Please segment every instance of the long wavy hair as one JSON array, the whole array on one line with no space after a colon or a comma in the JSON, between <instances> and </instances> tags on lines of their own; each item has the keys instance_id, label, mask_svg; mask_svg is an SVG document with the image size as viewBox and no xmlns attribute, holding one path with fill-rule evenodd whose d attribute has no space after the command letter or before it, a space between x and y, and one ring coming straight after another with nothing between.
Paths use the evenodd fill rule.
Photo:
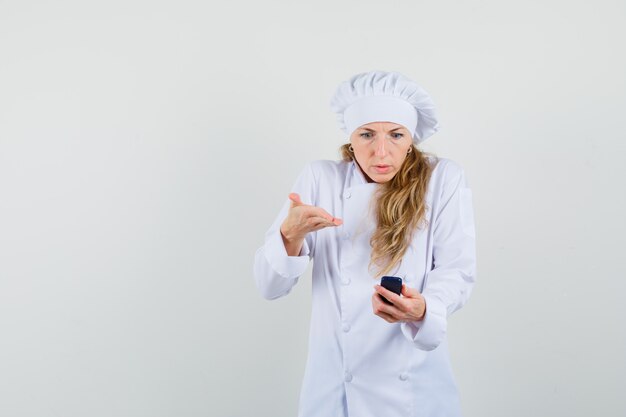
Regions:
<instances>
[{"instance_id":1,"label":"long wavy hair","mask_svg":"<svg viewBox=\"0 0 626 417\"><path fill-rule=\"evenodd\" d=\"M429 222L425 217L427 208L426 201L426 195L429 181L435 165L428 162L429 155L436 158L434 154L420 150L412 143L412 151L408 154L399 170L393 178L380 186L372 199L375 203L375 216L377 223L376 229L370 240L372 250L368 270L374 265L378 266L377 277L387 274L400 262L409 247L415 232L418 228L427 226ZM340 147L340 151L343 161L349 162L353 160L358 164L349 148L351 144L347 143Z\"/></svg>"}]
</instances>

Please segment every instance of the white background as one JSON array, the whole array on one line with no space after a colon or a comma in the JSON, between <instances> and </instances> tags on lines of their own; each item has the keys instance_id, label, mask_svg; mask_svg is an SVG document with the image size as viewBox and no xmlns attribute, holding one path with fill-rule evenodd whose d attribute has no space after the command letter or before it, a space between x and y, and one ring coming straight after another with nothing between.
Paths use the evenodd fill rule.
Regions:
<instances>
[{"instance_id":1,"label":"white background","mask_svg":"<svg viewBox=\"0 0 626 417\"><path fill-rule=\"evenodd\" d=\"M0 416L177 416L295 416L306 355L310 301L310 268L290 296L270 302L260 297L251 274L254 254L306 161L339 158L338 147L347 140L327 105L338 83L354 74L375 69L401 72L421 84L436 102L442 129L420 146L463 165L473 192L478 250L478 282L467 306L449 318L449 344L466 417L589 416L625 416L626 350L624 253L626 248L625 137L626 83L626 4L622 1L314 1L217 2L197 1L0 1Z\"/></svg>"}]
</instances>

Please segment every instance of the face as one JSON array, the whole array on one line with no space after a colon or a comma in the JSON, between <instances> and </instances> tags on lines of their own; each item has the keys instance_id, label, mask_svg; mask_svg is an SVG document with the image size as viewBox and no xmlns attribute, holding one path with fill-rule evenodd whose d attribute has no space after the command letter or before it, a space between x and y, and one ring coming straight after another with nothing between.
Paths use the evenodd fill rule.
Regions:
<instances>
[{"instance_id":1,"label":"face","mask_svg":"<svg viewBox=\"0 0 626 417\"><path fill-rule=\"evenodd\" d=\"M404 126L390 122L372 122L359 127L350 135L350 141L354 150L354 156L369 182L383 183L392 179L399 170L407 155L408 150L412 145L412 138L408 130Z\"/></svg>"}]
</instances>

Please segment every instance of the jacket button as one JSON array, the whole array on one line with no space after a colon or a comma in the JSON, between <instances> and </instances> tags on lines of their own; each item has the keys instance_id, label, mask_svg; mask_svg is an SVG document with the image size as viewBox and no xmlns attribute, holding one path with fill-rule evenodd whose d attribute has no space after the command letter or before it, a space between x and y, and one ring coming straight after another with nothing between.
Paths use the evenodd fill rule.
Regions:
<instances>
[{"instance_id":1,"label":"jacket button","mask_svg":"<svg viewBox=\"0 0 626 417\"><path fill-rule=\"evenodd\" d=\"M348 191L345 195L345 198L348 199L351 197L351 193L349 192Z\"/></svg>"},{"instance_id":2,"label":"jacket button","mask_svg":"<svg viewBox=\"0 0 626 417\"><path fill-rule=\"evenodd\" d=\"M403 381L406 381L408 379L408 375L406 373L402 373L401 375L400 373L399 379Z\"/></svg>"},{"instance_id":3,"label":"jacket button","mask_svg":"<svg viewBox=\"0 0 626 417\"><path fill-rule=\"evenodd\" d=\"M352 380L352 375L348 372L346 372L344 378L345 382L351 382Z\"/></svg>"},{"instance_id":4,"label":"jacket button","mask_svg":"<svg viewBox=\"0 0 626 417\"><path fill-rule=\"evenodd\" d=\"M343 234L345 235L343 236L345 240L351 239L350 238L350 233L347 232Z\"/></svg>"},{"instance_id":5,"label":"jacket button","mask_svg":"<svg viewBox=\"0 0 626 417\"><path fill-rule=\"evenodd\" d=\"M349 285L351 281L350 282L350 278L344 278L346 279L342 279L341 284L344 285Z\"/></svg>"},{"instance_id":6,"label":"jacket button","mask_svg":"<svg viewBox=\"0 0 626 417\"><path fill-rule=\"evenodd\" d=\"M351 327L349 323L344 323L342 327L343 331L345 332L349 332L349 331Z\"/></svg>"}]
</instances>

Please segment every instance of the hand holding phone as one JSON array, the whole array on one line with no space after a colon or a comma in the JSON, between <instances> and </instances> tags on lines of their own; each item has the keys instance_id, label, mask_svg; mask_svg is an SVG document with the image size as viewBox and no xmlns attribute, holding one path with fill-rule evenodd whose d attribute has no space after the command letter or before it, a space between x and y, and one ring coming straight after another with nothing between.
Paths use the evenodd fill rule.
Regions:
<instances>
[{"instance_id":1,"label":"hand holding phone","mask_svg":"<svg viewBox=\"0 0 626 417\"><path fill-rule=\"evenodd\" d=\"M388 290L393 292L401 296L402 284L402 278L393 276L383 276L381 279L381 283L380 285ZM380 298L387 304L393 304L386 299L386 298L379 294Z\"/></svg>"}]
</instances>

